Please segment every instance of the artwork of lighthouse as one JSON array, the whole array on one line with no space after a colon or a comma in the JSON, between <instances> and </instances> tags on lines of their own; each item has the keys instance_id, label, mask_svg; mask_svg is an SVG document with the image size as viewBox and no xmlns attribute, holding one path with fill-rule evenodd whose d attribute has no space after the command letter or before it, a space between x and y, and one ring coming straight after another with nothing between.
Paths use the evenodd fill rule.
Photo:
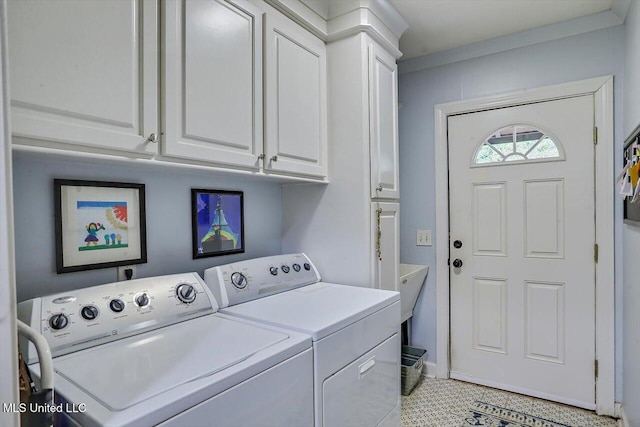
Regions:
<instances>
[{"instance_id":1,"label":"artwork of lighthouse","mask_svg":"<svg viewBox=\"0 0 640 427\"><path fill-rule=\"evenodd\" d=\"M214 190L192 189L192 218L193 240L193 259L244 252L243 213L243 193L235 191Z\"/></svg>"}]
</instances>

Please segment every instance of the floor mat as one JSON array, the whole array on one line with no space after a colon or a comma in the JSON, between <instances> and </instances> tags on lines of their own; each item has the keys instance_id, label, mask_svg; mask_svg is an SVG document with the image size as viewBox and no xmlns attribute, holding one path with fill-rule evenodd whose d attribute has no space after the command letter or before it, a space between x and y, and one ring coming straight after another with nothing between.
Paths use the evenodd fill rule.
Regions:
<instances>
[{"instance_id":1,"label":"floor mat","mask_svg":"<svg viewBox=\"0 0 640 427\"><path fill-rule=\"evenodd\" d=\"M556 422L514 410L504 408L479 401L475 401L470 410L461 427L475 426L494 427L571 427L566 424Z\"/></svg>"}]
</instances>

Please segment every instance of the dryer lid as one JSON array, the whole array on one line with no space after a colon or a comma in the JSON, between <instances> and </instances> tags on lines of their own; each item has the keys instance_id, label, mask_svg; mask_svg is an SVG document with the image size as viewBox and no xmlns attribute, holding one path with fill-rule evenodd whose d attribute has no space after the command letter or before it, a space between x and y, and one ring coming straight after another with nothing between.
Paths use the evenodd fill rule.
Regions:
<instances>
[{"instance_id":1,"label":"dryer lid","mask_svg":"<svg viewBox=\"0 0 640 427\"><path fill-rule=\"evenodd\" d=\"M113 411L123 410L186 383L220 372L245 360L257 353L288 338L287 334L211 315L167 327L58 358L54 362L54 369L60 375Z\"/></svg>"},{"instance_id":2,"label":"dryer lid","mask_svg":"<svg viewBox=\"0 0 640 427\"><path fill-rule=\"evenodd\" d=\"M292 330L310 335L315 342L374 313L383 308L400 300L398 292L319 282L278 294L222 309L222 313L228 314Z\"/></svg>"}]
</instances>

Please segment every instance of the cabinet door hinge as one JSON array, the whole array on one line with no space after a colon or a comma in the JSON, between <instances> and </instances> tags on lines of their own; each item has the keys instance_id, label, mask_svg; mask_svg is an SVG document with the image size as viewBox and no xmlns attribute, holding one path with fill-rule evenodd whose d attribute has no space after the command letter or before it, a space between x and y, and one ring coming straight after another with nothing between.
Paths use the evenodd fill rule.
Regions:
<instances>
[{"instance_id":1,"label":"cabinet door hinge","mask_svg":"<svg viewBox=\"0 0 640 427\"><path fill-rule=\"evenodd\" d=\"M599 370L599 364L597 359L595 360L594 361L594 377L597 378L598 378Z\"/></svg>"},{"instance_id":2,"label":"cabinet door hinge","mask_svg":"<svg viewBox=\"0 0 640 427\"><path fill-rule=\"evenodd\" d=\"M594 259L595 263L598 263L599 253L599 247L597 243L595 244L594 245Z\"/></svg>"},{"instance_id":3,"label":"cabinet door hinge","mask_svg":"<svg viewBox=\"0 0 640 427\"><path fill-rule=\"evenodd\" d=\"M599 128L595 127L593 129L593 139L594 145L597 145L598 141L598 129Z\"/></svg>"}]
</instances>

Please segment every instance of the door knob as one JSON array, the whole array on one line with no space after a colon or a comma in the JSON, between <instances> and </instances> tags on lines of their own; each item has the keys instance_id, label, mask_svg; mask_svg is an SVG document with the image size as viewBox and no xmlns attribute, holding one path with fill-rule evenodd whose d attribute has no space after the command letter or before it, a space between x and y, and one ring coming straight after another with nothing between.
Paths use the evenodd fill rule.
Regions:
<instances>
[{"instance_id":1,"label":"door knob","mask_svg":"<svg viewBox=\"0 0 640 427\"><path fill-rule=\"evenodd\" d=\"M454 248L458 249L462 247L463 246L461 241L459 240L455 240L453 244Z\"/></svg>"},{"instance_id":2,"label":"door knob","mask_svg":"<svg viewBox=\"0 0 640 427\"><path fill-rule=\"evenodd\" d=\"M453 262L453 266L456 268L461 268L463 265L463 263L461 259L455 259Z\"/></svg>"}]
</instances>

